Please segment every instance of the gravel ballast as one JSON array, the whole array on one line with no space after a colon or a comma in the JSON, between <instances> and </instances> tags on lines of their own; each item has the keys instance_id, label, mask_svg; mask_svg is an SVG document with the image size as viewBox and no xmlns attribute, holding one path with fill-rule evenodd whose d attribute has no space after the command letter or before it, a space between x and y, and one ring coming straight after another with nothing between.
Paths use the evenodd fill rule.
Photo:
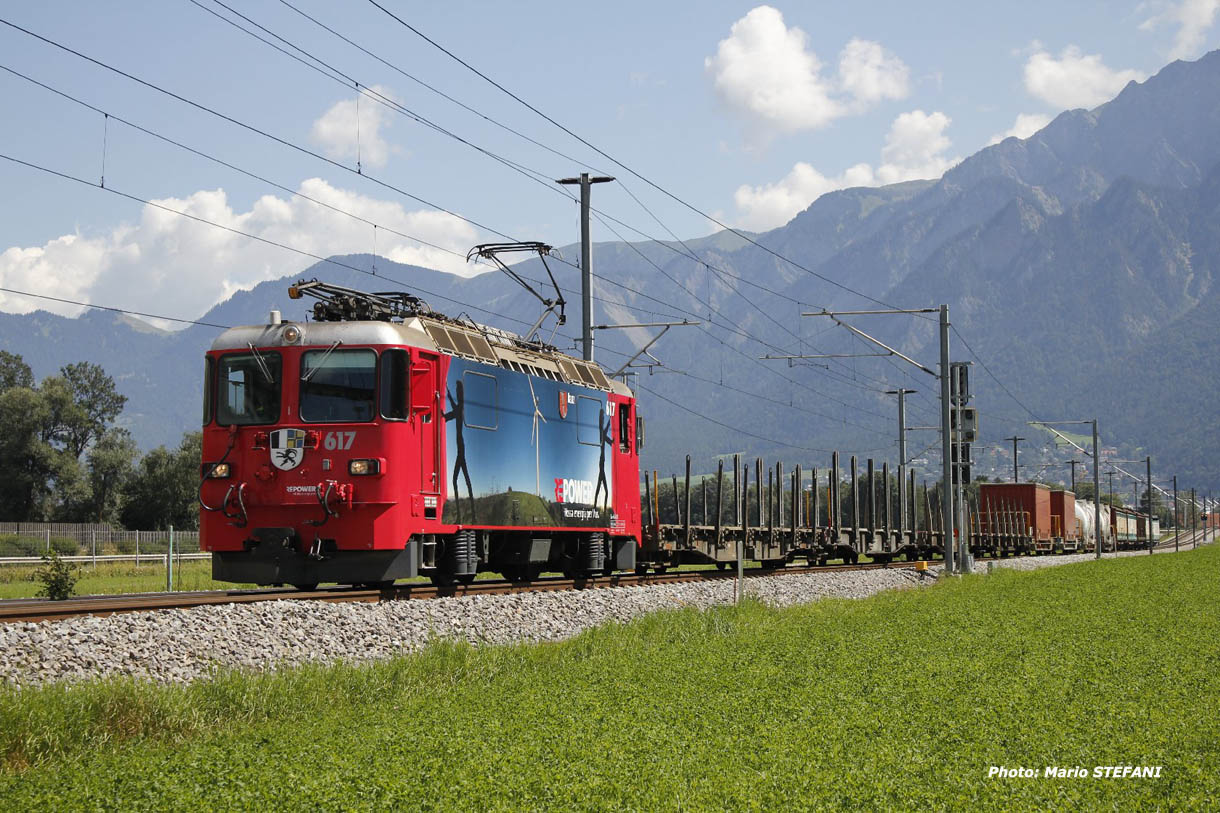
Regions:
<instances>
[{"instance_id":1,"label":"gravel ballast","mask_svg":"<svg viewBox=\"0 0 1220 813\"><path fill-rule=\"evenodd\" d=\"M223 668L265 670L314 662L378 660L418 650L434 639L464 640L476 644L558 641L607 622L624 622L658 610L731 604L735 598L732 580L709 582L384 602L376 604L290 600L199 607L29 623L0 624L0 681L16 686L124 675L161 682L189 682ZM939 567L933 566L924 577L910 568L781 575L746 579L746 592L771 606L782 607L828 598L863 598L883 591L934 583ZM1093 555L1081 555L1000 560L997 566L1028 569L1093 559Z\"/></svg>"}]
</instances>

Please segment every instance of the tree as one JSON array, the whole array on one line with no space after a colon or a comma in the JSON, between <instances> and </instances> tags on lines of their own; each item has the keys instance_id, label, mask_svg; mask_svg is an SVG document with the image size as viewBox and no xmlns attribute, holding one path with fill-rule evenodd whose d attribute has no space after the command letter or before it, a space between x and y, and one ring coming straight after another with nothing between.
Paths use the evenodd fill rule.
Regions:
<instances>
[{"instance_id":1,"label":"tree","mask_svg":"<svg viewBox=\"0 0 1220 813\"><path fill-rule=\"evenodd\" d=\"M65 411L63 424L59 429L61 442L79 459L90 442L100 437L107 427L122 411L127 399L117 391L114 381L100 365L87 362L80 362L62 367L60 373L70 395L74 409Z\"/></svg>"},{"instance_id":2,"label":"tree","mask_svg":"<svg viewBox=\"0 0 1220 813\"><path fill-rule=\"evenodd\" d=\"M111 421L119 414L126 399L116 392L113 380L97 365L86 363L68 365L61 369L62 375L48 377L36 388L31 369L20 356L0 350L0 454L0 518L21 521L52 518L69 520L90 519L95 515L93 489L96 480L81 467L80 456L102 435ZM101 499L114 499L108 490Z\"/></svg>"},{"instance_id":3,"label":"tree","mask_svg":"<svg viewBox=\"0 0 1220 813\"><path fill-rule=\"evenodd\" d=\"M91 520L99 523L118 518L123 490L135 473L135 460L138 454L138 449L130 433L123 428L111 428L101 435L90 449L87 458L90 493L89 515Z\"/></svg>"},{"instance_id":4,"label":"tree","mask_svg":"<svg viewBox=\"0 0 1220 813\"><path fill-rule=\"evenodd\" d=\"M39 392L29 387L15 386L0 393L0 472L0 517L14 521L25 521L41 518L50 490L50 481L56 467L56 451L44 437L44 430L50 418L48 405Z\"/></svg>"},{"instance_id":5,"label":"tree","mask_svg":"<svg viewBox=\"0 0 1220 813\"><path fill-rule=\"evenodd\" d=\"M121 518L126 528L163 529L171 525L177 528L198 528L198 494L201 454L201 432L185 433L178 448L174 451L161 446L149 452L140 462L135 473L124 490Z\"/></svg>"},{"instance_id":6,"label":"tree","mask_svg":"<svg viewBox=\"0 0 1220 813\"><path fill-rule=\"evenodd\" d=\"M14 388L34 389L34 379L31 369L24 361L20 355L0 350L0 392L4 392Z\"/></svg>"}]
</instances>

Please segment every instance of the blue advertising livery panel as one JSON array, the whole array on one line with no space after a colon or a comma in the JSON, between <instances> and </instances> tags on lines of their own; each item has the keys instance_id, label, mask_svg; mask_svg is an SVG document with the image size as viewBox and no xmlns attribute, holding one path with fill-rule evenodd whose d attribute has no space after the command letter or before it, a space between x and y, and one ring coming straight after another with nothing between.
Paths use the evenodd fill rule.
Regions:
<instances>
[{"instance_id":1,"label":"blue advertising livery panel","mask_svg":"<svg viewBox=\"0 0 1220 813\"><path fill-rule=\"evenodd\" d=\"M615 405L606 393L462 359L451 358L445 384L445 470L448 494L443 511L443 523L467 526L566 527L610 527L613 523L612 479L613 425Z\"/></svg>"}]
</instances>

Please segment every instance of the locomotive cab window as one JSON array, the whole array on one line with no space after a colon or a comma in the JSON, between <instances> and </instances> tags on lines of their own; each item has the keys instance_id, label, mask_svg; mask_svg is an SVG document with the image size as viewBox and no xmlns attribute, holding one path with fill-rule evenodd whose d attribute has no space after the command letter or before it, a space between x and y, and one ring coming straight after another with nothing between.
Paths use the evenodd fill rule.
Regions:
<instances>
[{"instance_id":1,"label":"locomotive cab window","mask_svg":"<svg viewBox=\"0 0 1220 813\"><path fill-rule=\"evenodd\" d=\"M248 354L230 354L222 357L218 364L217 389L217 422L222 425L238 425L269 424L278 420L280 412L281 378L281 356L278 352L262 351Z\"/></svg>"},{"instance_id":2,"label":"locomotive cab window","mask_svg":"<svg viewBox=\"0 0 1220 813\"><path fill-rule=\"evenodd\" d=\"M406 420L408 416L408 378L409 356L405 350L386 350L381 353L380 364L380 413L382 417L391 420Z\"/></svg>"},{"instance_id":3,"label":"locomotive cab window","mask_svg":"<svg viewBox=\"0 0 1220 813\"><path fill-rule=\"evenodd\" d=\"M302 419L309 422L367 422L373 419L377 361L375 352L370 349L337 350L333 347L326 350L310 350L301 355L300 414Z\"/></svg>"}]
</instances>

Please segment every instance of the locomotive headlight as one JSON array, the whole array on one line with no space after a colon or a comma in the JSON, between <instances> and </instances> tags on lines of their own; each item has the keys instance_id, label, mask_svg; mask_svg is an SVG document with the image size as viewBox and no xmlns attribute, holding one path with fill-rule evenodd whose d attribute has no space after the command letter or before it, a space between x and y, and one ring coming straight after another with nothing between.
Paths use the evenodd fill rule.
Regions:
<instances>
[{"instance_id":1,"label":"locomotive headlight","mask_svg":"<svg viewBox=\"0 0 1220 813\"><path fill-rule=\"evenodd\" d=\"M380 459L354 459L349 461L348 469L350 475L356 476L380 474Z\"/></svg>"},{"instance_id":2,"label":"locomotive headlight","mask_svg":"<svg viewBox=\"0 0 1220 813\"><path fill-rule=\"evenodd\" d=\"M281 335L284 342L288 344L295 344L301 339L302 333L301 329L295 325L289 325L284 328Z\"/></svg>"},{"instance_id":3,"label":"locomotive headlight","mask_svg":"<svg viewBox=\"0 0 1220 813\"><path fill-rule=\"evenodd\" d=\"M231 467L229 463L225 462L216 464L204 464L203 471L204 476L210 479L224 479L230 477L231 473Z\"/></svg>"}]
</instances>

